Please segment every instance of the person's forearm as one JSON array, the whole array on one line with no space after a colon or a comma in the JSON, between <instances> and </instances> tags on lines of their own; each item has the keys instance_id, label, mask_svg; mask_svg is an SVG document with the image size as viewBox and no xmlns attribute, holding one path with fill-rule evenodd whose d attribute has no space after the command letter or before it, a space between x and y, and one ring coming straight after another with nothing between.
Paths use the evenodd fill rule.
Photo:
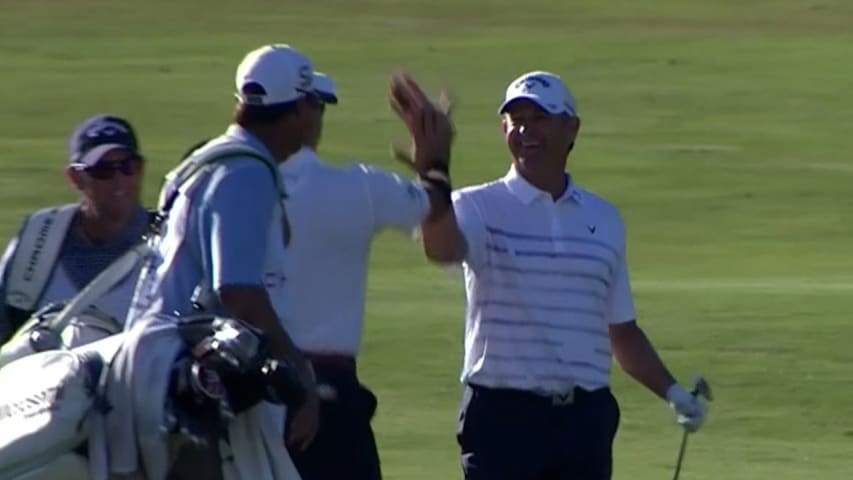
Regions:
<instances>
[{"instance_id":1,"label":"person's forearm","mask_svg":"<svg viewBox=\"0 0 853 480\"><path fill-rule=\"evenodd\" d=\"M246 322L264 332L269 339L273 356L289 363L297 369L305 382L310 386L313 382L313 375L309 364L280 323L278 317L271 304L267 293L263 287L241 287L227 286L220 288L218 293L222 304L234 317Z\"/></svg>"},{"instance_id":2,"label":"person's forearm","mask_svg":"<svg viewBox=\"0 0 853 480\"><path fill-rule=\"evenodd\" d=\"M610 330L611 348L616 359L626 373L660 397L665 398L667 390L675 381L641 328L634 321L623 324L611 325Z\"/></svg>"},{"instance_id":3,"label":"person's forearm","mask_svg":"<svg viewBox=\"0 0 853 480\"><path fill-rule=\"evenodd\" d=\"M458 226L452 206L448 206L441 210L436 210L436 204L438 200L432 199L433 209L428 217L421 223L421 238L425 254L432 261L443 263L455 263L464 260L466 247L464 238Z\"/></svg>"}]
</instances>

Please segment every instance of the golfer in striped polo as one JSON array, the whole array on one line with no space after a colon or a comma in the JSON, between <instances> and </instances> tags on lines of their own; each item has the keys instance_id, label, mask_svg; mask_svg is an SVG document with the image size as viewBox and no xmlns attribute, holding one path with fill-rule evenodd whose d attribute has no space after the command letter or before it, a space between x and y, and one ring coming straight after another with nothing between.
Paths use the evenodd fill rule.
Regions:
<instances>
[{"instance_id":1,"label":"golfer in striped polo","mask_svg":"<svg viewBox=\"0 0 853 480\"><path fill-rule=\"evenodd\" d=\"M499 111L513 166L503 178L453 192L453 213L422 223L425 254L435 262L463 264L467 297L464 365L461 379L465 386L457 431L466 479L609 479L612 471L611 447L619 422L619 407L607 384L613 355L628 374L671 405L684 428L695 432L705 416L703 404L677 384L636 322L626 260L625 227L616 206L582 187L565 171L566 160L574 144L580 124L573 97L560 78L548 72L530 72L511 82Z\"/></svg>"}]
</instances>

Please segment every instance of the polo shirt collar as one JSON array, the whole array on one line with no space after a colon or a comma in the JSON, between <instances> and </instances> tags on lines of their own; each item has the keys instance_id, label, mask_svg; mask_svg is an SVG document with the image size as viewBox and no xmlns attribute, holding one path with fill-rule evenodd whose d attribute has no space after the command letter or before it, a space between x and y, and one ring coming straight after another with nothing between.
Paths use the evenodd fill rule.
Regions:
<instances>
[{"instance_id":1,"label":"polo shirt collar","mask_svg":"<svg viewBox=\"0 0 853 480\"><path fill-rule=\"evenodd\" d=\"M307 146L303 146L300 150L290 156L280 166L280 170L283 174L288 176L292 175L296 175L304 169L316 164L320 161L315 151L311 148Z\"/></svg>"},{"instance_id":2,"label":"polo shirt collar","mask_svg":"<svg viewBox=\"0 0 853 480\"><path fill-rule=\"evenodd\" d=\"M264 143L255 135L241 126L236 124L231 124L226 131L225 136L232 138L244 143L257 150L268 155L271 158L277 160Z\"/></svg>"},{"instance_id":3,"label":"polo shirt collar","mask_svg":"<svg viewBox=\"0 0 853 480\"><path fill-rule=\"evenodd\" d=\"M543 197L552 200L550 193L541 190L531 184L518 173L513 165L503 179L503 180L510 192L520 200L523 204L528 205L532 203L539 198ZM557 199L555 203L560 203L569 200L571 200L578 204L582 204L582 193L572 180L570 175L566 173L568 182L568 186L561 197Z\"/></svg>"}]
</instances>

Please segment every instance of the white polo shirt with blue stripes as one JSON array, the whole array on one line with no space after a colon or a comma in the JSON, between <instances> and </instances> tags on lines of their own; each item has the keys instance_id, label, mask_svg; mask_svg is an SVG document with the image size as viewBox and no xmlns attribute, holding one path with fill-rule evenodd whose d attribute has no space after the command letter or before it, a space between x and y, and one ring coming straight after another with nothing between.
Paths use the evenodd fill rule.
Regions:
<instances>
[{"instance_id":1,"label":"white polo shirt with blue stripes","mask_svg":"<svg viewBox=\"0 0 853 480\"><path fill-rule=\"evenodd\" d=\"M488 183L456 190L453 195L454 212L469 247L463 265L467 303L462 381L486 387L519 389L544 394L562 394L576 385L588 391L608 386L611 359L608 325L635 320L635 314L625 255L625 228L617 208L604 199L579 187L571 180L564 194L555 201L551 195L534 187L511 168L504 178Z\"/></svg>"}]
</instances>

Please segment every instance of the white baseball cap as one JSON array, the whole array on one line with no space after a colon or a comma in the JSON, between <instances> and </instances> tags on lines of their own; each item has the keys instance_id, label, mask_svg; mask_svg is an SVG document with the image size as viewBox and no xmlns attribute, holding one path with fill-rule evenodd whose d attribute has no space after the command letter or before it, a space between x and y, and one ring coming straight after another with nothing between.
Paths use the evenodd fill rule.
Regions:
<instances>
[{"instance_id":1,"label":"white baseball cap","mask_svg":"<svg viewBox=\"0 0 853 480\"><path fill-rule=\"evenodd\" d=\"M332 78L321 72L314 71L314 86L316 94L326 103L333 104L337 104L338 101L336 85Z\"/></svg>"},{"instance_id":2,"label":"white baseball cap","mask_svg":"<svg viewBox=\"0 0 853 480\"><path fill-rule=\"evenodd\" d=\"M235 81L238 101L247 105L265 106L286 103L301 99L307 95L315 94L313 67L311 60L304 54L291 46L283 44L274 44L261 47L248 53L238 66Z\"/></svg>"},{"instance_id":3,"label":"white baseball cap","mask_svg":"<svg viewBox=\"0 0 853 480\"><path fill-rule=\"evenodd\" d=\"M503 114L510 103L519 99L527 99L532 101L550 114L567 114L571 116L578 116L573 96L568 88L556 74L543 71L534 71L525 74L514 80L507 88L505 98L498 111L499 114Z\"/></svg>"}]
</instances>

